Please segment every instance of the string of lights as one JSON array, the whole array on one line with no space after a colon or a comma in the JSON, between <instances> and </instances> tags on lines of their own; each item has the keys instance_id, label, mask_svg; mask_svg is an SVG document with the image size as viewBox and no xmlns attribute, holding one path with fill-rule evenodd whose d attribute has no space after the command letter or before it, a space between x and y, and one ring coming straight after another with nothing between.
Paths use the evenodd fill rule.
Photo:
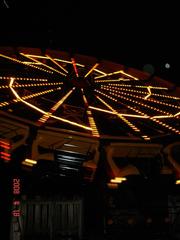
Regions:
<instances>
[{"instance_id":1,"label":"string of lights","mask_svg":"<svg viewBox=\"0 0 180 240\"><path fill-rule=\"evenodd\" d=\"M20 53L20 59L16 59L8 55L0 54L0 58L4 59L5 63L9 61L18 64L24 65L33 70L33 77L23 69L17 75L13 72L9 71L7 77L4 73L0 77L0 89L1 93L0 106L3 111L7 111L10 104L14 106L12 114L19 114L14 104L21 103L21 107L33 109L35 117L40 125L44 124L48 125L50 118L68 125L68 129L71 126L78 127L76 131L84 130L93 137L99 137L103 136L103 127L99 128L97 124L97 113L101 112L100 118L106 118L106 114L114 116L117 122L123 126L128 126L127 130L130 134L137 136L146 141L151 139L151 134L148 134L144 127L139 121L147 121L146 128L152 128L154 124L161 127L163 133L170 132L180 134L178 127L178 120L180 116L180 112L179 97L166 94L167 88L163 86L147 85L146 81L138 81L140 78L122 70L113 71L108 73L101 69L105 69L102 62L88 64L83 62L77 61L76 56L72 58L66 56L66 59L60 58L56 58L47 53L45 56L40 55ZM71 116L67 117L68 110L62 111L60 116L58 110L68 98L69 106L83 108L85 111L86 118L78 120L78 115L71 120ZM41 77L41 72L51 75ZM89 126L81 122L88 120ZM22 61L22 58L26 58L31 61ZM121 113L121 109L126 109L127 111ZM35 102L28 100L36 98ZM155 127L153 131L159 133ZM71 114L76 114L74 109ZM59 73L52 76L54 72ZM126 81L130 84L122 83ZM103 104L104 108L98 104ZM148 125L151 121L152 124Z\"/></svg>"}]
</instances>

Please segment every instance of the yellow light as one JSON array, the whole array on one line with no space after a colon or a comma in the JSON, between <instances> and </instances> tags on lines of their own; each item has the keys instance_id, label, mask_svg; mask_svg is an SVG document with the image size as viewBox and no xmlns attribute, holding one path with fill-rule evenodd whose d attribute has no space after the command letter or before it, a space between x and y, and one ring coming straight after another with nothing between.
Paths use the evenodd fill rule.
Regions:
<instances>
[{"instance_id":1,"label":"yellow light","mask_svg":"<svg viewBox=\"0 0 180 240\"><path fill-rule=\"evenodd\" d=\"M52 58L50 57L52 56L46 55L50 60L64 71L67 73L68 73L68 71L58 63Z\"/></svg>"},{"instance_id":2,"label":"yellow light","mask_svg":"<svg viewBox=\"0 0 180 240\"><path fill-rule=\"evenodd\" d=\"M177 182L174 184L179 185L180 184L180 180L179 179L175 181Z\"/></svg>"},{"instance_id":3,"label":"yellow light","mask_svg":"<svg viewBox=\"0 0 180 240\"><path fill-rule=\"evenodd\" d=\"M155 116L151 117L152 119L156 118L160 118L164 119L165 118L171 118L175 116L173 115L158 115L160 116Z\"/></svg>"},{"instance_id":4,"label":"yellow light","mask_svg":"<svg viewBox=\"0 0 180 240\"><path fill-rule=\"evenodd\" d=\"M115 115L117 114L111 111L99 108L91 106L88 107L91 109L96 110L102 112L108 113L111 114Z\"/></svg>"},{"instance_id":5,"label":"yellow light","mask_svg":"<svg viewBox=\"0 0 180 240\"><path fill-rule=\"evenodd\" d=\"M54 58L54 60L65 63L72 64L72 62L70 61L65 60L57 58ZM85 65L78 63L75 64L80 67L85 67Z\"/></svg>"},{"instance_id":6,"label":"yellow light","mask_svg":"<svg viewBox=\"0 0 180 240\"><path fill-rule=\"evenodd\" d=\"M9 85L9 86L12 92L18 100L19 100L28 106L36 110L37 111L42 113L46 115L47 113L48 112L44 111L41 109L37 107L32 104L29 104L31 103L25 101L19 96L15 90L14 90L12 85L13 85L14 80L12 77ZM73 122L66 119L62 118L52 115L50 116L53 118L69 124L72 125L88 130L92 130L91 128L84 125Z\"/></svg>"},{"instance_id":7,"label":"yellow light","mask_svg":"<svg viewBox=\"0 0 180 240\"><path fill-rule=\"evenodd\" d=\"M151 86L150 86L148 87L147 88L147 89L149 93L148 95L143 98L146 99L150 97L151 95Z\"/></svg>"},{"instance_id":8,"label":"yellow light","mask_svg":"<svg viewBox=\"0 0 180 240\"><path fill-rule=\"evenodd\" d=\"M37 161L35 160L29 159L25 159L25 162L28 163L33 164L37 164Z\"/></svg>"},{"instance_id":9,"label":"yellow light","mask_svg":"<svg viewBox=\"0 0 180 240\"><path fill-rule=\"evenodd\" d=\"M116 79L109 79L99 80L95 80L96 83L101 82L109 83L110 82L117 82L126 81L130 81L130 79L120 78Z\"/></svg>"},{"instance_id":10,"label":"yellow light","mask_svg":"<svg viewBox=\"0 0 180 240\"><path fill-rule=\"evenodd\" d=\"M160 125L161 125L169 129L174 132L179 134L180 132L178 132L178 130L174 128L170 128L170 126L168 124L164 125L163 124L163 123L158 120L155 119L151 117L151 118L146 114L142 112L138 111L135 109L131 107L127 106L128 108L132 109L137 112L143 114L141 115L147 116L151 120L159 124ZM132 101L131 99L121 96L121 98L127 100L131 102L134 102L141 105L143 104L140 104L140 103L136 101ZM111 98L107 95L97 90L94 91L97 92L115 101L115 99ZM142 137L146 140L150 140L151 139L147 136L148 137ZM151 106L145 105L142 106L145 106L149 107ZM158 110L160 111L164 113L164 111ZM170 115L172 114L167 113ZM153 109L155 109L154 107Z\"/></svg>"},{"instance_id":11,"label":"yellow light","mask_svg":"<svg viewBox=\"0 0 180 240\"><path fill-rule=\"evenodd\" d=\"M31 163L27 163L29 162L22 161L22 163L20 164L28 166L33 167L33 164Z\"/></svg>"},{"instance_id":12,"label":"yellow light","mask_svg":"<svg viewBox=\"0 0 180 240\"><path fill-rule=\"evenodd\" d=\"M56 109L57 111L57 107L58 109L60 105L61 106L64 101L70 96L75 89L75 87L74 87L62 98L60 98L62 99L58 101L51 109L55 111Z\"/></svg>"},{"instance_id":13,"label":"yellow light","mask_svg":"<svg viewBox=\"0 0 180 240\"><path fill-rule=\"evenodd\" d=\"M112 183L122 183L124 181L120 180L112 179L109 181Z\"/></svg>"},{"instance_id":14,"label":"yellow light","mask_svg":"<svg viewBox=\"0 0 180 240\"><path fill-rule=\"evenodd\" d=\"M113 189L118 189L118 184L116 183L107 183L108 188Z\"/></svg>"},{"instance_id":15,"label":"yellow light","mask_svg":"<svg viewBox=\"0 0 180 240\"><path fill-rule=\"evenodd\" d=\"M15 88L27 87L38 86L46 86L57 85L61 85L64 83L60 82L56 82L58 83L42 83L36 84L38 83L34 84L18 84L12 86Z\"/></svg>"},{"instance_id":16,"label":"yellow light","mask_svg":"<svg viewBox=\"0 0 180 240\"><path fill-rule=\"evenodd\" d=\"M115 181L116 180L126 181L128 179L124 177L115 177Z\"/></svg>"},{"instance_id":17,"label":"yellow light","mask_svg":"<svg viewBox=\"0 0 180 240\"><path fill-rule=\"evenodd\" d=\"M41 122L45 123L51 116L53 112L55 112L62 104L69 96L74 90L76 88L74 88L71 90L63 97L51 108L49 112L48 112L39 119L38 121Z\"/></svg>"},{"instance_id":18,"label":"yellow light","mask_svg":"<svg viewBox=\"0 0 180 240\"><path fill-rule=\"evenodd\" d=\"M139 105L155 110L159 112L164 113L168 115L171 115L169 112L163 111L157 108L149 106L150 105L140 103L139 101L135 101L130 99L126 99L129 101L133 101L133 102L138 104ZM102 86L101 88L105 90L108 90L112 95L117 96L121 98L124 98L120 95L116 94L116 91L118 94L118 91L112 89L112 90L109 90L109 89L107 86ZM139 96L127 93L125 93L121 92L122 95L125 95L134 97L140 99L145 99ZM164 103L159 102L159 103L164 104ZM148 101L152 101L150 100L148 99Z\"/></svg>"},{"instance_id":19,"label":"yellow light","mask_svg":"<svg viewBox=\"0 0 180 240\"><path fill-rule=\"evenodd\" d=\"M37 62L38 63L42 63L40 64L52 70L53 71L54 71L62 75L66 76L67 75L59 71L52 67L48 66L48 65L41 62L36 59L33 58L23 53L20 53L21 55L32 60L33 61Z\"/></svg>"},{"instance_id":20,"label":"yellow light","mask_svg":"<svg viewBox=\"0 0 180 240\"><path fill-rule=\"evenodd\" d=\"M107 74L104 72L99 70L99 69L95 69L93 70L105 76Z\"/></svg>"},{"instance_id":21,"label":"yellow light","mask_svg":"<svg viewBox=\"0 0 180 240\"><path fill-rule=\"evenodd\" d=\"M110 109L113 111L111 112L113 112L124 122L132 129L137 132L141 132L139 131L141 130L136 127L125 118L121 115L123 114L120 114L115 110L108 104L102 99L98 96L95 95L96 97L97 98L106 106ZM95 90L96 91L102 94L103 96L103 93L99 92L101 91ZM111 99L114 100L116 99ZM109 97L108 95L107 97Z\"/></svg>"},{"instance_id":22,"label":"yellow light","mask_svg":"<svg viewBox=\"0 0 180 240\"><path fill-rule=\"evenodd\" d=\"M133 78L135 80L139 80L139 79L131 75L126 73L123 71L120 72L126 76Z\"/></svg>"},{"instance_id":23,"label":"yellow light","mask_svg":"<svg viewBox=\"0 0 180 240\"><path fill-rule=\"evenodd\" d=\"M85 78L99 65L99 63L96 63L87 73L84 77Z\"/></svg>"},{"instance_id":24,"label":"yellow light","mask_svg":"<svg viewBox=\"0 0 180 240\"><path fill-rule=\"evenodd\" d=\"M179 114L180 116L180 112L179 112L175 114L174 117L178 116Z\"/></svg>"},{"instance_id":25,"label":"yellow light","mask_svg":"<svg viewBox=\"0 0 180 240\"><path fill-rule=\"evenodd\" d=\"M124 177L115 177L115 178L110 180L111 183L123 183L121 182L128 180Z\"/></svg>"},{"instance_id":26,"label":"yellow light","mask_svg":"<svg viewBox=\"0 0 180 240\"><path fill-rule=\"evenodd\" d=\"M120 70L121 71L118 71L110 73L103 75L95 77L95 79L97 79L107 76L115 75L121 73L125 74L124 71Z\"/></svg>"},{"instance_id":27,"label":"yellow light","mask_svg":"<svg viewBox=\"0 0 180 240\"><path fill-rule=\"evenodd\" d=\"M47 59L47 57L40 55L26 54L26 56L33 57L34 58Z\"/></svg>"},{"instance_id":28,"label":"yellow light","mask_svg":"<svg viewBox=\"0 0 180 240\"><path fill-rule=\"evenodd\" d=\"M24 61L23 62L24 64L28 64L28 65L32 64L37 65L41 65L41 63L34 62Z\"/></svg>"},{"instance_id":29,"label":"yellow light","mask_svg":"<svg viewBox=\"0 0 180 240\"><path fill-rule=\"evenodd\" d=\"M1 57L5 58L18 63L31 67L45 72L52 73L53 73L53 72L43 69L33 65L26 64L23 62L14 58L1 54L0 55Z\"/></svg>"},{"instance_id":30,"label":"yellow light","mask_svg":"<svg viewBox=\"0 0 180 240\"><path fill-rule=\"evenodd\" d=\"M88 102L84 93L84 91L82 88L81 90L83 97L84 102L87 108L86 112L87 114L89 123L92 130L92 135L96 137L99 137L100 135L93 117L92 113L90 109L88 109Z\"/></svg>"},{"instance_id":31,"label":"yellow light","mask_svg":"<svg viewBox=\"0 0 180 240\"><path fill-rule=\"evenodd\" d=\"M144 115L144 116L139 115L127 114L122 114L120 115L129 117L140 118L149 118L149 117Z\"/></svg>"}]
</instances>

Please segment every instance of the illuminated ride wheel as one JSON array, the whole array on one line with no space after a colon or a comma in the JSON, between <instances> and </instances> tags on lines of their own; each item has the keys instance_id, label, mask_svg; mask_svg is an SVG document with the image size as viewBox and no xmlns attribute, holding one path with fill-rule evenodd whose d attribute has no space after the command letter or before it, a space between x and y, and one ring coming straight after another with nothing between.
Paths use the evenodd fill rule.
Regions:
<instances>
[{"instance_id":1,"label":"illuminated ride wheel","mask_svg":"<svg viewBox=\"0 0 180 240\"><path fill-rule=\"evenodd\" d=\"M180 98L173 90L172 84L157 77L150 79L150 74L131 68L126 68L125 66L103 60L98 62L96 58L76 54L72 57L69 53L48 50L42 55L40 49L19 48L17 53L9 49L2 49L0 55L1 74L0 79L0 108L1 112L22 120L38 127L52 130L65 131L89 137L110 139L129 138L141 141L150 141L159 136L180 135L180 130L179 126L180 108L179 102Z\"/></svg>"}]
</instances>

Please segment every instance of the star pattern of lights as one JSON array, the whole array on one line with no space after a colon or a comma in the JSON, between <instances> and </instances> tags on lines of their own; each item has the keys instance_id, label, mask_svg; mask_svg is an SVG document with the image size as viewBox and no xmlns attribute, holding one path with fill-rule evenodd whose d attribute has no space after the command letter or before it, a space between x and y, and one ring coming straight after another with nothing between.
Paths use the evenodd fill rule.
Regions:
<instances>
[{"instance_id":1,"label":"star pattern of lights","mask_svg":"<svg viewBox=\"0 0 180 240\"><path fill-rule=\"evenodd\" d=\"M73 56L60 57L55 57L49 54L40 55L21 52L16 56L12 55L0 54L0 64L1 68L0 83L0 111L16 117L17 118L29 121L36 126L54 129L64 129L88 135L95 138L118 137L124 136L138 138L144 141L149 141L157 136L166 135L180 135L180 127L179 123L180 111L180 97L171 94L167 87L161 86L154 81L151 82L141 78L137 74L133 74L128 70L116 64L116 69L112 71L103 62L91 61L84 61Z\"/></svg>"}]
</instances>

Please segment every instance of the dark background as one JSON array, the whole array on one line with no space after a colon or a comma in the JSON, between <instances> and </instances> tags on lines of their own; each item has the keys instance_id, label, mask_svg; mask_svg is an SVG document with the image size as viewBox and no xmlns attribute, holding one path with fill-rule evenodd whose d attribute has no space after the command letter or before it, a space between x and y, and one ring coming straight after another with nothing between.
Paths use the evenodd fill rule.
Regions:
<instances>
[{"instance_id":1,"label":"dark background","mask_svg":"<svg viewBox=\"0 0 180 240\"><path fill-rule=\"evenodd\" d=\"M178 8L177 4L169 2L146 1L141 2L135 1L93 1L72 1L68 0L60 1L39 1L3 0L0 5L3 10L0 16L0 45L13 46L25 46L57 49L63 51L68 51L74 53L79 53L105 59L110 60L143 70L146 64L151 64L155 74L173 82L179 85L178 75L179 63L179 36L178 32L180 19L177 12ZM166 62L170 64L170 68L165 67Z\"/></svg>"}]
</instances>

